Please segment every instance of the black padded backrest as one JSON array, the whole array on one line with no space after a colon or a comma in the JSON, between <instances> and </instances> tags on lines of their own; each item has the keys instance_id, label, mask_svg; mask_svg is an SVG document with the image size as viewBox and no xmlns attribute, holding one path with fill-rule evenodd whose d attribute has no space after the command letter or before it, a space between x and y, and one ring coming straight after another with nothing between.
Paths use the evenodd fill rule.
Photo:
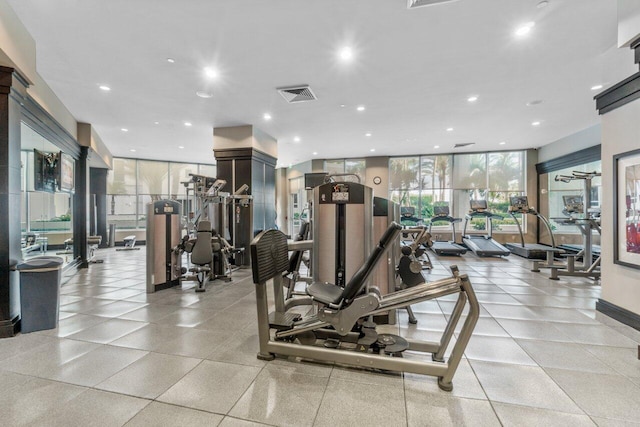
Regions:
<instances>
[{"instance_id":1,"label":"black padded backrest","mask_svg":"<svg viewBox=\"0 0 640 427\"><path fill-rule=\"evenodd\" d=\"M211 228L211 222L202 220L198 224L198 228L196 237L197 239L191 253L191 263L198 265L205 265L211 263L213 259L213 254L211 242L212 235Z\"/></svg>"},{"instance_id":2,"label":"black padded backrest","mask_svg":"<svg viewBox=\"0 0 640 427\"><path fill-rule=\"evenodd\" d=\"M374 270L377 264L384 253L387 247L393 243L402 229L402 226L393 221L381 238L379 244L371 253L365 262L352 277L346 285L342 293L342 300L349 302L359 294L373 270Z\"/></svg>"},{"instance_id":3,"label":"black padded backrest","mask_svg":"<svg viewBox=\"0 0 640 427\"><path fill-rule=\"evenodd\" d=\"M287 236L278 230L271 229L259 233L253 240L250 245L253 280L256 284L265 282L270 279L280 275L287 270L289 264Z\"/></svg>"},{"instance_id":4,"label":"black padded backrest","mask_svg":"<svg viewBox=\"0 0 640 427\"><path fill-rule=\"evenodd\" d=\"M304 251L293 251L289 260L288 274L298 270L301 262ZM309 223L306 221L302 221L298 234L295 236L294 241L299 241L304 240L308 237L309 229Z\"/></svg>"}]
</instances>

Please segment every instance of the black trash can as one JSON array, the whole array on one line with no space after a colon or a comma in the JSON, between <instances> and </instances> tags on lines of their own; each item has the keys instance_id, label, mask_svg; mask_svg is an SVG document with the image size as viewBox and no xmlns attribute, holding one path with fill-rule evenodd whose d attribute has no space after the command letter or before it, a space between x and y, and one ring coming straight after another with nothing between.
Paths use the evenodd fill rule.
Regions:
<instances>
[{"instance_id":1,"label":"black trash can","mask_svg":"<svg viewBox=\"0 0 640 427\"><path fill-rule=\"evenodd\" d=\"M26 333L35 331L55 328L58 323L60 286L61 280L61 271L63 259L59 257L49 256L43 256L26 260L17 266L20 273L21 332Z\"/></svg>"}]
</instances>

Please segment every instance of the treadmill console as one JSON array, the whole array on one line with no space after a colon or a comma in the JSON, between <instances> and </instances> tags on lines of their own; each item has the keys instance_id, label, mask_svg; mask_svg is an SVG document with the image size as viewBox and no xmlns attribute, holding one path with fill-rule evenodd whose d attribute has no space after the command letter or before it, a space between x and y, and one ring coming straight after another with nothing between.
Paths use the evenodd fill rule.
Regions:
<instances>
[{"instance_id":1,"label":"treadmill console","mask_svg":"<svg viewBox=\"0 0 640 427\"><path fill-rule=\"evenodd\" d=\"M574 214L583 214L584 210L583 199L581 195L563 195L563 202L565 207L564 212L569 215Z\"/></svg>"},{"instance_id":2,"label":"treadmill console","mask_svg":"<svg viewBox=\"0 0 640 427\"><path fill-rule=\"evenodd\" d=\"M447 205L434 205L433 208L434 217L444 217L449 216L449 206Z\"/></svg>"},{"instance_id":3,"label":"treadmill console","mask_svg":"<svg viewBox=\"0 0 640 427\"><path fill-rule=\"evenodd\" d=\"M488 205L486 200L477 200L474 199L470 200L470 207L472 212L480 212L485 211L488 209Z\"/></svg>"},{"instance_id":4,"label":"treadmill console","mask_svg":"<svg viewBox=\"0 0 640 427\"><path fill-rule=\"evenodd\" d=\"M528 204L528 200L527 196L510 196L510 202L509 211L512 212L525 213L530 210Z\"/></svg>"}]
</instances>

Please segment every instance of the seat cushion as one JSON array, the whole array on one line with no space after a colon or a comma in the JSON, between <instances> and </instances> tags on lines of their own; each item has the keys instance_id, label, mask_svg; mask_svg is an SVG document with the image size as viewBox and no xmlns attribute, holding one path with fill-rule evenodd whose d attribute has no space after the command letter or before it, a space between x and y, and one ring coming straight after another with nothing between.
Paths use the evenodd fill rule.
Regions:
<instances>
[{"instance_id":1,"label":"seat cushion","mask_svg":"<svg viewBox=\"0 0 640 427\"><path fill-rule=\"evenodd\" d=\"M333 284L325 282L314 282L306 288L307 294L313 297L313 299L326 304L338 304L342 298L343 288Z\"/></svg>"}]
</instances>

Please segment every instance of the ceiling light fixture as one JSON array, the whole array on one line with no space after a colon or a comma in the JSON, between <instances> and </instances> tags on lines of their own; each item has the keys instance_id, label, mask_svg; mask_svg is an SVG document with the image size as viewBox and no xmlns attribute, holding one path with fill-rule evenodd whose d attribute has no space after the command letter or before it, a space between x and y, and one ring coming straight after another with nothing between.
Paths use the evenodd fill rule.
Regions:
<instances>
[{"instance_id":1,"label":"ceiling light fixture","mask_svg":"<svg viewBox=\"0 0 640 427\"><path fill-rule=\"evenodd\" d=\"M341 109L342 108L345 108L346 106L346 104L340 104Z\"/></svg>"},{"instance_id":2,"label":"ceiling light fixture","mask_svg":"<svg viewBox=\"0 0 640 427\"><path fill-rule=\"evenodd\" d=\"M159 125L161 123L159 121L155 121L154 123L155 125Z\"/></svg>"},{"instance_id":3,"label":"ceiling light fixture","mask_svg":"<svg viewBox=\"0 0 640 427\"><path fill-rule=\"evenodd\" d=\"M218 72L214 69L210 67L205 67L204 70L205 75L210 79L214 79L218 77Z\"/></svg>"},{"instance_id":4,"label":"ceiling light fixture","mask_svg":"<svg viewBox=\"0 0 640 427\"><path fill-rule=\"evenodd\" d=\"M312 154L315 156L316 155L318 155L318 152L313 152Z\"/></svg>"},{"instance_id":5,"label":"ceiling light fixture","mask_svg":"<svg viewBox=\"0 0 640 427\"><path fill-rule=\"evenodd\" d=\"M535 121L530 124L533 126L538 126L542 123L539 121Z\"/></svg>"},{"instance_id":6,"label":"ceiling light fixture","mask_svg":"<svg viewBox=\"0 0 640 427\"><path fill-rule=\"evenodd\" d=\"M435 145L434 148L434 149L438 149L441 147L439 145Z\"/></svg>"},{"instance_id":7,"label":"ceiling light fixture","mask_svg":"<svg viewBox=\"0 0 640 427\"><path fill-rule=\"evenodd\" d=\"M352 59L353 57L353 52L351 48L347 46L346 46L341 49L340 50L339 54L340 58L344 61L348 61Z\"/></svg>"},{"instance_id":8,"label":"ceiling light fixture","mask_svg":"<svg viewBox=\"0 0 640 427\"><path fill-rule=\"evenodd\" d=\"M500 145L505 145L506 143L507 142L503 141L498 144Z\"/></svg>"},{"instance_id":9,"label":"ceiling light fixture","mask_svg":"<svg viewBox=\"0 0 640 427\"><path fill-rule=\"evenodd\" d=\"M99 88L100 89L103 91L107 91L107 92L111 90L112 89L108 86L104 85L100 85Z\"/></svg>"},{"instance_id":10,"label":"ceiling light fixture","mask_svg":"<svg viewBox=\"0 0 640 427\"><path fill-rule=\"evenodd\" d=\"M128 132L128 129L126 128L121 128L121 131L124 132Z\"/></svg>"},{"instance_id":11,"label":"ceiling light fixture","mask_svg":"<svg viewBox=\"0 0 640 427\"><path fill-rule=\"evenodd\" d=\"M599 85L595 85L591 87L591 89L592 91L599 90L603 88L603 85L601 84L597 84Z\"/></svg>"},{"instance_id":12,"label":"ceiling light fixture","mask_svg":"<svg viewBox=\"0 0 640 427\"><path fill-rule=\"evenodd\" d=\"M199 97L207 99L208 98L212 98L213 96L213 94L209 92L203 91L197 91L196 94Z\"/></svg>"},{"instance_id":13,"label":"ceiling light fixture","mask_svg":"<svg viewBox=\"0 0 640 427\"><path fill-rule=\"evenodd\" d=\"M359 111L360 112L365 111L365 106L361 105L356 108L358 112Z\"/></svg>"},{"instance_id":14,"label":"ceiling light fixture","mask_svg":"<svg viewBox=\"0 0 640 427\"><path fill-rule=\"evenodd\" d=\"M532 29L535 25L535 22L529 22L527 23L522 25L516 29L515 34L516 36L521 37L527 35Z\"/></svg>"},{"instance_id":15,"label":"ceiling light fixture","mask_svg":"<svg viewBox=\"0 0 640 427\"><path fill-rule=\"evenodd\" d=\"M130 149L130 152L136 152L136 149Z\"/></svg>"},{"instance_id":16,"label":"ceiling light fixture","mask_svg":"<svg viewBox=\"0 0 640 427\"><path fill-rule=\"evenodd\" d=\"M374 148L370 149L370 152L375 152L376 150L377 149Z\"/></svg>"},{"instance_id":17,"label":"ceiling light fixture","mask_svg":"<svg viewBox=\"0 0 640 427\"><path fill-rule=\"evenodd\" d=\"M190 122L184 122L184 125L188 127L192 126L192 123Z\"/></svg>"},{"instance_id":18,"label":"ceiling light fixture","mask_svg":"<svg viewBox=\"0 0 640 427\"><path fill-rule=\"evenodd\" d=\"M450 127L446 129L447 132L451 132L455 129L451 127Z\"/></svg>"},{"instance_id":19,"label":"ceiling light fixture","mask_svg":"<svg viewBox=\"0 0 640 427\"><path fill-rule=\"evenodd\" d=\"M478 100L478 96L474 95L472 96L471 96L466 100L471 103L478 101L476 100Z\"/></svg>"},{"instance_id":20,"label":"ceiling light fixture","mask_svg":"<svg viewBox=\"0 0 640 427\"><path fill-rule=\"evenodd\" d=\"M182 146L178 146L179 149L183 149L186 147Z\"/></svg>"},{"instance_id":21,"label":"ceiling light fixture","mask_svg":"<svg viewBox=\"0 0 640 427\"><path fill-rule=\"evenodd\" d=\"M263 116L263 119L266 121L268 121L272 119L272 117L269 113L265 113Z\"/></svg>"},{"instance_id":22,"label":"ceiling light fixture","mask_svg":"<svg viewBox=\"0 0 640 427\"><path fill-rule=\"evenodd\" d=\"M299 142L301 141L300 137L296 136L295 138L294 136L294 142L298 143Z\"/></svg>"},{"instance_id":23,"label":"ceiling light fixture","mask_svg":"<svg viewBox=\"0 0 640 427\"><path fill-rule=\"evenodd\" d=\"M370 133L366 133L365 135L366 137L370 137L373 135Z\"/></svg>"},{"instance_id":24,"label":"ceiling light fixture","mask_svg":"<svg viewBox=\"0 0 640 427\"><path fill-rule=\"evenodd\" d=\"M175 63L175 59L171 58L167 58L167 62L172 64Z\"/></svg>"}]
</instances>

